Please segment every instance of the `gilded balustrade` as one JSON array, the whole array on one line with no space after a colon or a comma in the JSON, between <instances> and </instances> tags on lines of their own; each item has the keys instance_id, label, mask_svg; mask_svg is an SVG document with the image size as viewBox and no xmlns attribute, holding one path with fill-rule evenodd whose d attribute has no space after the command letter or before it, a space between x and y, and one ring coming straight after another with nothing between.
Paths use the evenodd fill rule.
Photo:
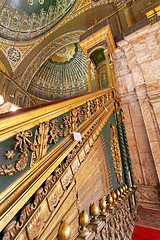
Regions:
<instances>
[{"instance_id":1,"label":"gilded balustrade","mask_svg":"<svg viewBox=\"0 0 160 240\"><path fill-rule=\"evenodd\" d=\"M6 115L1 118L0 133L0 140L3 141L15 135L15 143L13 151L20 149L20 156L17 161L11 165L1 165L0 174L6 177L12 176L19 171L25 169L25 165L28 160L28 153L32 154L31 164L29 170L27 171L2 193L0 199L1 204L0 211L0 227L1 231L7 225L4 231L3 239L36 239L43 231L47 222L52 217L53 213L64 197L69 188L72 188L73 182L73 178L79 167L85 159L103 127L114 109L114 99L112 93L113 89L108 89L71 99L67 101L44 105L40 108L31 108L26 111L19 110L14 116ZM35 195L27 206L21 212L18 220L9 222L15 215L31 197L35 192ZM82 141L74 141L72 131L77 131L81 133ZM60 114L64 117L60 125L57 119ZM36 128L34 137L29 129L35 127ZM55 146L48 151L48 145L52 144ZM59 138L63 138L61 142L57 142ZM67 112L70 113L66 116L63 115ZM27 139L31 137L31 140Z\"/></svg>"},{"instance_id":2,"label":"gilded balustrade","mask_svg":"<svg viewBox=\"0 0 160 240\"><path fill-rule=\"evenodd\" d=\"M131 214L128 199L129 195L133 195L133 189L129 192L126 185L124 185L118 189L107 196L107 202L105 197L99 200L99 204L102 211L100 212L99 208L94 202L91 206L90 217L88 215L85 211L81 212L79 220L80 226L79 236L75 239L79 240L82 239L87 240L96 239L103 240L108 239L106 240L119 239L130 239L133 231L134 222L136 214L136 208L134 208L134 212ZM116 204L113 204L115 198L120 203ZM83 234L84 224L85 226L85 234ZM111 203L113 205L111 210ZM118 196L116 193L118 190ZM114 208L114 214L112 210ZM119 194L119 201L118 199ZM123 199L123 201L120 200Z\"/></svg>"}]
</instances>

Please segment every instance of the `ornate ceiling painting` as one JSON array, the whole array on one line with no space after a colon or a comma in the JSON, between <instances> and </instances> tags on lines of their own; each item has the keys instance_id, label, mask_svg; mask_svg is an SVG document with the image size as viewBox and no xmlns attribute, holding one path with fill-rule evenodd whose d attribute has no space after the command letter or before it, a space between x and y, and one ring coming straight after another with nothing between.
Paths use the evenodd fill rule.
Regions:
<instances>
[{"instance_id":1,"label":"ornate ceiling painting","mask_svg":"<svg viewBox=\"0 0 160 240\"><path fill-rule=\"evenodd\" d=\"M64 47L60 50L52 55L41 67L37 72L31 82L29 86L28 91L31 95L36 96L40 100L46 100L51 101L57 99L63 98L64 97L68 97L87 92L88 82L88 73L87 60L82 50L78 43L73 43L68 45ZM91 74L92 76L92 84L94 90L94 75L93 70Z\"/></svg>"},{"instance_id":2,"label":"ornate ceiling painting","mask_svg":"<svg viewBox=\"0 0 160 240\"><path fill-rule=\"evenodd\" d=\"M0 36L11 40L15 40L26 41L31 40L36 37L40 36L45 33L49 30L54 31L54 29L62 26L69 21L86 11L91 10L91 8L96 8L100 6L112 4L116 1L113 0L0 0L0 9L1 7L0 16ZM60 21L64 19L64 16L66 21ZM69 15L66 17L67 13Z\"/></svg>"},{"instance_id":3,"label":"ornate ceiling painting","mask_svg":"<svg viewBox=\"0 0 160 240\"><path fill-rule=\"evenodd\" d=\"M70 11L76 0L10 0L4 1L6 0L0 0L0 6L2 6L2 9L0 13L0 30L1 36L10 39L28 40L41 35L48 30L52 28Z\"/></svg>"},{"instance_id":4,"label":"ornate ceiling painting","mask_svg":"<svg viewBox=\"0 0 160 240\"><path fill-rule=\"evenodd\" d=\"M13 72L13 77L17 82L25 91L29 92L32 96L41 101L49 101L82 93L87 92L87 63L86 58L81 49L78 43L80 35L89 27L93 25L96 17L100 20L114 11L113 0L27 0L0 0L0 32L1 42L4 47L2 49L4 54L8 60ZM94 75L92 71L92 86L94 89Z\"/></svg>"}]
</instances>

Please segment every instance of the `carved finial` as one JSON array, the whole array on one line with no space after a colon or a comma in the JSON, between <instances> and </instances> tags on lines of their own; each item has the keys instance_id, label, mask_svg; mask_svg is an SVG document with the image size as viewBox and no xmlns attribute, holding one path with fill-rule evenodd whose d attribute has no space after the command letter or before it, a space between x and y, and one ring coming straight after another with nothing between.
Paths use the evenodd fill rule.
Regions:
<instances>
[{"instance_id":1,"label":"carved finial","mask_svg":"<svg viewBox=\"0 0 160 240\"><path fill-rule=\"evenodd\" d=\"M61 224L59 229L58 240L69 240L71 236L71 231L70 227L66 221L64 220Z\"/></svg>"},{"instance_id":2,"label":"carved finial","mask_svg":"<svg viewBox=\"0 0 160 240\"><path fill-rule=\"evenodd\" d=\"M122 194L120 192L117 188L116 192L118 201L121 201L120 195Z\"/></svg>"},{"instance_id":3,"label":"carved finial","mask_svg":"<svg viewBox=\"0 0 160 240\"><path fill-rule=\"evenodd\" d=\"M108 209L113 209L113 205L112 207L113 202L113 198L111 194L109 194L107 198L107 200L109 204Z\"/></svg>"},{"instance_id":4,"label":"carved finial","mask_svg":"<svg viewBox=\"0 0 160 240\"><path fill-rule=\"evenodd\" d=\"M122 187L120 187L119 190L121 194L121 195L122 200L125 196L124 195L124 191Z\"/></svg>"},{"instance_id":5,"label":"carved finial","mask_svg":"<svg viewBox=\"0 0 160 240\"><path fill-rule=\"evenodd\" d=\"M117 205L117 200L116 202L117 196L116 194L113 190L112 195L114 202L114 204Z\"/></svg>"},{"instance_id":6,"label":"carved finial","mask_svg":"<svg viewBox=\"0 0 160 240\"><path fill-rule=\"evenodd\" d=\"M101 214L105 214L106 212L106 205L107 207L106 202L106 197L102 197L104 198L100 199L100 207L102 211L101 210Z\"/></svg>"},{"instance_id":7,"label":"carved finial","mask_svg":"<svg viewBox=\"0 0 160 240\"><path fill-rule=\"evenodd\" d=\"M100 203L99 204L101 209L100 218L101 219L105 222L107 222L109 218L109 213L107 208L106 210L107 205L106 200L106 196L104 197L101 199L100 198Z\"/></svg>"},{"instance_id":8,"label":"carved finial","mask_svg":"<svg viewBox=\"0 0 160 240\"><path fill-rule=\"evenodd\" d=\"M93 217L97 217L99 214L99 208L98 207L94 202L91 207L91 214Z\"/></svg>"},{"instance_id":9,"label":"carved finial","mask_svg":"<svg viewBox=\"0 0 160 240\"><path fill-rule=\"evenodd\" d=\"M91 210L91 214L93 217L91 221L93 224L93 222L97 224L99 223L99 219L97 218L99 214L99 207L94 203L93 203L90 210Z\"/></svg>"},{"instance_id":10,"label":"carved finial","mask_svg":"<svg viewBox=\"0 0 160 240\"><path fill-rule=\"evenodd\" d=\"M127 194L126 189L124 184L122 187L124 196L126 197Z\"/></svg>"},{"instance_id":11,"label":"carved finial","mask_svg":"<svg viewBox=\"0 0 160 240\"><path fill-rule=\"evenodd\" d=\"M83 210L80 214L80 224L82 228L80 231L80 236L82 236L83 237L88 235L89 234L89 230L85 227L89 224L89 218L87 213Z\"/></svg>"}]
</instances>

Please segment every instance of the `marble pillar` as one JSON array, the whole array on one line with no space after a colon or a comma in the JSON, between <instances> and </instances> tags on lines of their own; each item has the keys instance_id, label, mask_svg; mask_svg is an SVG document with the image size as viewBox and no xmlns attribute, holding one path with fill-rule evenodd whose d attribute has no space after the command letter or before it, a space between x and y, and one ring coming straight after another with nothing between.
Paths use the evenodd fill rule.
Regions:
<instances>
[{"instance_id":1,"label":"marble pillar","mask_svg":"<svg viewBox=\"0 0 160 240\"><path fill-rule=\"evenodd\" d=\"M131 155L136 184L138 188L137 193L138 202L144 206L151 207L160 208L160 202L158 197L160 176L160 131L159 133L160 125L159 117L160 107L160 23L155 23L157 24L147 26L128 36L122 41L117 44L118 46L113 55L114 68L118 92L121 100L125 118L126 131Z\"/></svg>"},{"instance_id":2,"label":"marble pillar","mask_svg":"<svg viewBox=\"0 0 160 240\"><path fill-rule=\"evenodd\" d=\"M106 65L108 80L109 86L112 87L112 78L111 71L109 63L109 59L108 55L109 53L107 48L105 51L104 49L104 53L106 61Z\"/></svg>"}]
</instances>

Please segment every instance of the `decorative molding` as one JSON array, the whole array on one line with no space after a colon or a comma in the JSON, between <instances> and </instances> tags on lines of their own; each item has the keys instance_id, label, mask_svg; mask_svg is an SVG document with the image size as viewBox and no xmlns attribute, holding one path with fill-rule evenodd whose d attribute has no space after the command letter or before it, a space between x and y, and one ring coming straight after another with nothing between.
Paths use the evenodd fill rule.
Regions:
<instances>
[{"instance_id":1,"label":"decorative molding","mask_svg":"<svg viewBox=\"0 0 160 240\"><path fill-rule=\"evenodd\" d=\"M39 36L55 26L71 9L73 6L75 1L73 0L69 1L63 0L62 1L58 0L55 6L50 6L47 13L43 8L38 16L34 11L30 17L26 12L20 13L19 13L17 9L12 10L10 4L5 4L0 14L1 27L0 28L1 32L1 36L6 37L4 38L13 39L14 41L15 38L22 41L30 39L32 39ZM33 4L33 0L29 0L31 4L32 6ZM18 34L17 36L17 32L18 30Z\"/></svg>"},{"instance_id":2,"label":"decorative molding","mask_svg":"<svg viewBox=\"0 0 160 240\"><path fill-rule=\"evenodd\" d=\"M79 40L79 36L84 32L82 31L74 31L70 33L66 33L62 35L53 41L49 43L46 47L43 48L41 52L37 54L35 60L34 58L26 69L21 78L19 81L19 83L23 88L27 90L28 87L32 78L33 78L38 70L49 57L62 48L68 45L69 44L77 42Z\"/></svg>"},{"instance_id":3,"label":"decorative molding","mask_svg":"<svg viewBox=\"0 0 160 240\"><path fill-rule=\"evenodd\" d=\"M24 170L27 164L28 156L28 152L31 151L35 151L35 147L34 145L28 138L32 137L32 133L30 130L26 130L26 131L21 132L17 134L16 133L15 139L18 141L15 143L14 150L18 148L20 151L21 152L17 160L11 164L4 165L0 165L0 175L3 176L10 176L20 171ZM13 156L13 150L11 150L12 154Z\"/></svg>"},{"instance_id":4,"label":"decorative molding","mask_svg":"<svg viewBox=\"0 0 160 240\"><path fill-rule=\"evenodd\" d=\"M111 123L110 128L110 144L111 152L114 168L119 185L120 183L121 185L123 181L122 176L122 165L120 149L117 136L116 133L115 128Z\"/></svg>"},{"instance_id":5,"label":"decorative molding","mask_svg":"<svg viewBox=\"0 0 160 240\"><path fill-rule=\"evenodd\" d=\"M32 133L30 129L16 134L15 138L17 141L14 146L14 150L18 148L21 153L17 161L11 164L3 165L0 166L0 175L6 176L10 176L14 174L18 171L22 171L27 166L28 155L29 151L33 152L32 154L30 167L32 167L38 162L47 154L47 150L49 146L48 144L57 144L59 137L66 137L70 133L76 130L79 124L83 121L89 118L101 107L107 102L107 98L106 94L97 98L93 100L86 102L86 104L81 107L77 107L70 110L70 116L64 116L60 125L57 119L54 119L49 122L43 122L38 125L36 130L33 144L28 138L32 137Z\"/></svg>"},{"instance_id":6,"label":"decorative molding","mask_svg":"<svg viewBox=\"0 0 160 240\"><path fill-rule=\"evenodd\" d=\"M48 134L49 130L49 123L47 122L46 122L39 124L39 125L36 130L35 135L34 142L35 150L32 154L31 162L30 167L33 167L35 164L36 163L46 155L47 151L47 150L49 146L47 145L49 136Z\"/></svg>"},{"instance_id":7,"label":"decorative molding","mask_svg":"<svg viewBox=\"0 0 160 240\"><path fill-rule=\"evenodd\" d=\"M58 205L58 204L66 189L71 184L74 175L85 158L91 149L91 145L85 153L85 148L87 142L94 144L94 142L89 140L92 138L93 139L93 135L97 135L94 138L96 142L96 140L109 117L113 111L114 107L113 102L108 106L108 113L102 107L101 113L97 115L97 119L90 123L86 133L82 138L82 142L78 142L68 155L62 162L54 171L48 178L43 185L44 187L38 190L35 195L35 199L25 207L21 213L18 221L13 221L5 228L4 232L3 239L11 239L24 236L27 233L32 239L38 237L41 231L45 226L46 222L46 218L48 220L52 213ZM84 150L84 156L82 160L81 156L81 152ZM73 164L78 161L75 168L73 172Z\"/></svg>"}]
</instances>

